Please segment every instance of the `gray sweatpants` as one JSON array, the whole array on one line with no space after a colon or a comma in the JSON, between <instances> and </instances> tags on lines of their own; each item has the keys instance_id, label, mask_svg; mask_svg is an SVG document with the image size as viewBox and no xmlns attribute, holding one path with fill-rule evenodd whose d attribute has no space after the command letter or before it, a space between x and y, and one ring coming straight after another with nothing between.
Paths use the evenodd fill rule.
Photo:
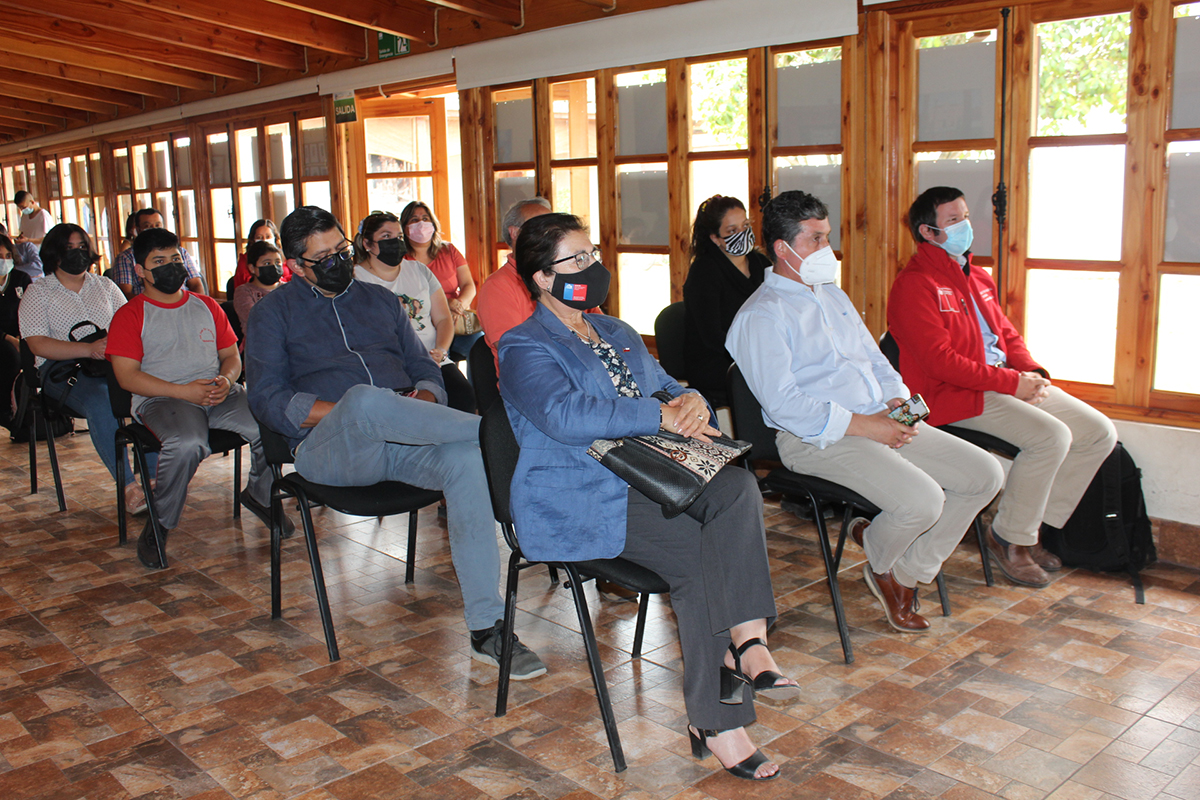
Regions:
<instances>
[{"instance_id":1,"label":"gray sweatpants","mask_svg":"<svg viewBox=\"0 0 1200 800\"><path fill-rule=\"evenodd\" d=\"M154 499L156 512L163 529L170 530L178 525L186 498L188 485L200 462L211 453L208 440L210 427L231 431L240 435L249 443L252 457L247 487L255 500L269 507L272 474L266 465L257 423L250 412L244 387L236 383L224 401L216 406L204 407L173 398L157 397L146 400L137 411L139 419L161 442L162 448L158 461Z\"/></svg>"}]
</instances>

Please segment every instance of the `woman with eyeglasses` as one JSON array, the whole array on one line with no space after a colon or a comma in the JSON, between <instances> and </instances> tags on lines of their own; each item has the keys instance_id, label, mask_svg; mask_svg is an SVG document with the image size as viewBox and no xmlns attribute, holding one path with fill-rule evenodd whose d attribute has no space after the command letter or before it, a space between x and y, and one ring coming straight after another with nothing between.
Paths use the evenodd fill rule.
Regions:
<instances>
[{"instance_id":1,"label":"woman with eyeglasses","mask_svg":"<svg viewBox=\"0 0 1200 800\"><path fill-rule=\"evenodd\" d=\"M716 406L727 405L726 375L733 360L725 348L725 337L739 309L755 290L762 285L769 259L755 247L754 231L743 203L736 197L716 195L701 203L693 223L691 247L692 261L683 289L685 308L685 376L690 386L697 389Z\"/></svg>"},{"instance_id":2,"label":"woman with eyeglasses","mask_svg":"<svg viewBox=\"0 0 1200 800\"><path fill-rule=\"evenodd\" d=\"M452 318L452 323L462 326L461 319L475 316L470 308L478 291L465 258L455 246L441 237L442 226L430 207L422 201L412 201L401 212L399 220L409 258L426 265L437 278L444 292ZM481 329L468 334L455 334L447 352L453 357L466 359L471 347L482 335Z\"/></svg>"},{"instance_id":3,"label":"woman with eyeglasses","mask_svg":"<svg viewBox=\"0 0 1200 800\"><path fill-rule=\"evenodd\" d=\"M449 407L470 413L475 413L475 397L471 385L447 354L454 336L454 322L442 286L426 265L412 258L406 250L399 219L389 212L374 212L362 220L355 241L358 262L354 271L355 278L363 282L381 285L396 295L404 308L418 337L441 368Z\"/></svg>"},{"instance_id":4,"label":"woman with eyeglasses","mask_svg":"<svg viewBox=\"0 0 1200 800\"><path fill-rule=\"evenodd\" d=\"M768 780L779 770L752 742L744 728L755 720L752 698L757 693L782 701L798 696L798 684L782 676L766 644L768 627L776 614L767 560L761 495L752 473L732 466L719 471L687 512L667 520L660 507L586 454L593 440L653 434L662 429L705 440L719 432L710 425L712 410L699 394L684 389L664 372L633 328L615 317L582 313L604 301L610 278L581 220L570 214L545 214L526 221L515 244L517 269L536 304L533 316L501 337L499 345L501 394L521 450L512 483L512 509L523 552L531 560L586 560L621 557L656 571L668 582L685 666L683 683L693 754L703 758L711 751L729 773L744 779ZM673 398L666 404L651 395L664 390Z\"/></svg>"}]
</instances>

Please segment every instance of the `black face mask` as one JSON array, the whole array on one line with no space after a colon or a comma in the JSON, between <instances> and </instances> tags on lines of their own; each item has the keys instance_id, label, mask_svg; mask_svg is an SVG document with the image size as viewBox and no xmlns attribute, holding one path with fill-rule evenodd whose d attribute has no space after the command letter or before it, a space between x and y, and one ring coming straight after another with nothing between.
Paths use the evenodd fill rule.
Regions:
<instances>
[{"instance_id":1,"label":"black face mask","mask_svg":"<svg viewBox=\"0 0 1200 800\"><path fill-rule=\"evenodd\" d=\"M336 295L340 294L347 289L353 278L353 257L351 248L344 250L315 263L307 260L303 262L306 267L313 272L315 279L314 283L318 288Z\"/></svg>"},{"instance_id":2,"label":"black face mask","mask_svg":"<svg viewBox=\"0 0 1200 800\"><path fill-rule=\"evenodd\" d=\"M62 259L59 266L64 272L74 275L79 275L87 271L96 258L92 256L86 248L70 248L66 253Z\"/></svg>"},{"instance_id":3,"label":"black face mask","mask_svg":"<svg viewBox=\"0 0 1200 800\"><path fill-rule=\"evenodd\" d=\"M149 270L153 277L153 286L161 293L171 295L179 291L189 277L185 266L182 261L172 261Z\"/></svg>"},{"instance_id":4,"label":"black face mask","mask_svg":"<svg viewBox=\"0 0 1200 800\"><path fill-rule=\"evenodd\" d=\"M379 252L376 258L385 265L392 267L397 266L402 260L404 253L404 243L403 239L397 238L380 240L376 242Z\"/></svg>"},{"instance_id":5,"label":"black face mask","mask_svg":"<svg viewBox=\"0 0 1200 800\"><path fill-rule=\"evenodd\" d=\"M551 295L569 307L582 311L601 305L607 297L612 276L600 261L595 261L588 267L578 272L566 274L555 272L555 279L550 291Z\"/></svg>"},{"instance_id":6,"label":"black face mask","mask_svg":"<svg viewBox=\"0 0 1200 800\"><path fill-rule=\"evenodd\" d=\"M273 264L268 264L257 267L258 273L258 281L264 285L273 285L279 282L282 276L281 266Z\"/></svg>"}]
</instances>

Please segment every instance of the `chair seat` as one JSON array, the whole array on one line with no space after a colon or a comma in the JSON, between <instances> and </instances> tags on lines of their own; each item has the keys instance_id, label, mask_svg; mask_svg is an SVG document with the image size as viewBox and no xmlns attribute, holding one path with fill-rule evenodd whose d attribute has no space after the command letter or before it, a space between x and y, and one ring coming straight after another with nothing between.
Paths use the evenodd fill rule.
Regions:
<instances>
[{"instance_id":1,"label":"chair seat","mask_svg":"<svg viewBox=\"0 0 1200 800\"><path fill-rule=\"evenodd\" d=\"M799 474L783 468L772 470L761 483L770 490L788 496L798 495L805 499L810 491L820 503L835 502L853 505L862 511L864 516L872 517L880 513L880 509L860 494L844 486L817 477Z\"/></svg>"},{"instance_id":2,"label":"chair seat","mask_svg":"<svg viewBox=\"0 0 1200 800\"><path fill-rule=\"evenodd\" d=\"M131 422L121 427L119 433L124 435L130 442L136 442L146 452L157 452L161 450L161 443L153 433L143 424L136 422ZM209 433L209 439L210 449L215 453L224 453L248 444L239 434L224 429L210 428Z\"/></svg>"},{"instance_id":3,"label":"chair seat","mask_svg":"<svg viewBox=\"0 0 1200 800\"><path fill-rule=\"evenodd\" d=\"M574 562L582 577L596 579L617 584L641 594L658 594L669 593L669 586L661 576L647 568L622 558L614 558Z\"/></svg>"},{"instance_id":4,"label":"chair seat","mask_svg":"<svg viewBox=\"0 0 1200 800\"><path fill-rule=\"evenodd\" d=\"M386 481L367 486L335 486L312 482L295 473L284 475L281 482L300 487L309 500L353 516L380 517L401 514L437 503L441 500L443 495L440 491L425 489L400 482Z\"/></svg>"},{"instance_id":5,"label":"chair seat","mask_svg":"<svg viewBox=\"0 0 1200 800\"><path fill-rule=\"evenodd\" d=\"M951 425L938 426L942 430L985 450L993 451L1014 459L1020 452L1020 448L1012 443L998 437L983 432Z\"/></svg>"}]
</instances>

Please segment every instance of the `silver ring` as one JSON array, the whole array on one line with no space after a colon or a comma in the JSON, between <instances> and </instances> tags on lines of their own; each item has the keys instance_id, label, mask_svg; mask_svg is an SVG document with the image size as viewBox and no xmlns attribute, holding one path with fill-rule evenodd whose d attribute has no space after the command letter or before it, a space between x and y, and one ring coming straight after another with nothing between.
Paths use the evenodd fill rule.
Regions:
<instances>
[{"instance_id":1,"label":"silver ring","mask_svg":"<svg viewBox=\"0 0 1200 800\"><path fill-rule=\"evenodd\" d=\"M703 419L703 415L699 414L697 414L696 417L698 419Z\"/></svg>"}]
</instances>

